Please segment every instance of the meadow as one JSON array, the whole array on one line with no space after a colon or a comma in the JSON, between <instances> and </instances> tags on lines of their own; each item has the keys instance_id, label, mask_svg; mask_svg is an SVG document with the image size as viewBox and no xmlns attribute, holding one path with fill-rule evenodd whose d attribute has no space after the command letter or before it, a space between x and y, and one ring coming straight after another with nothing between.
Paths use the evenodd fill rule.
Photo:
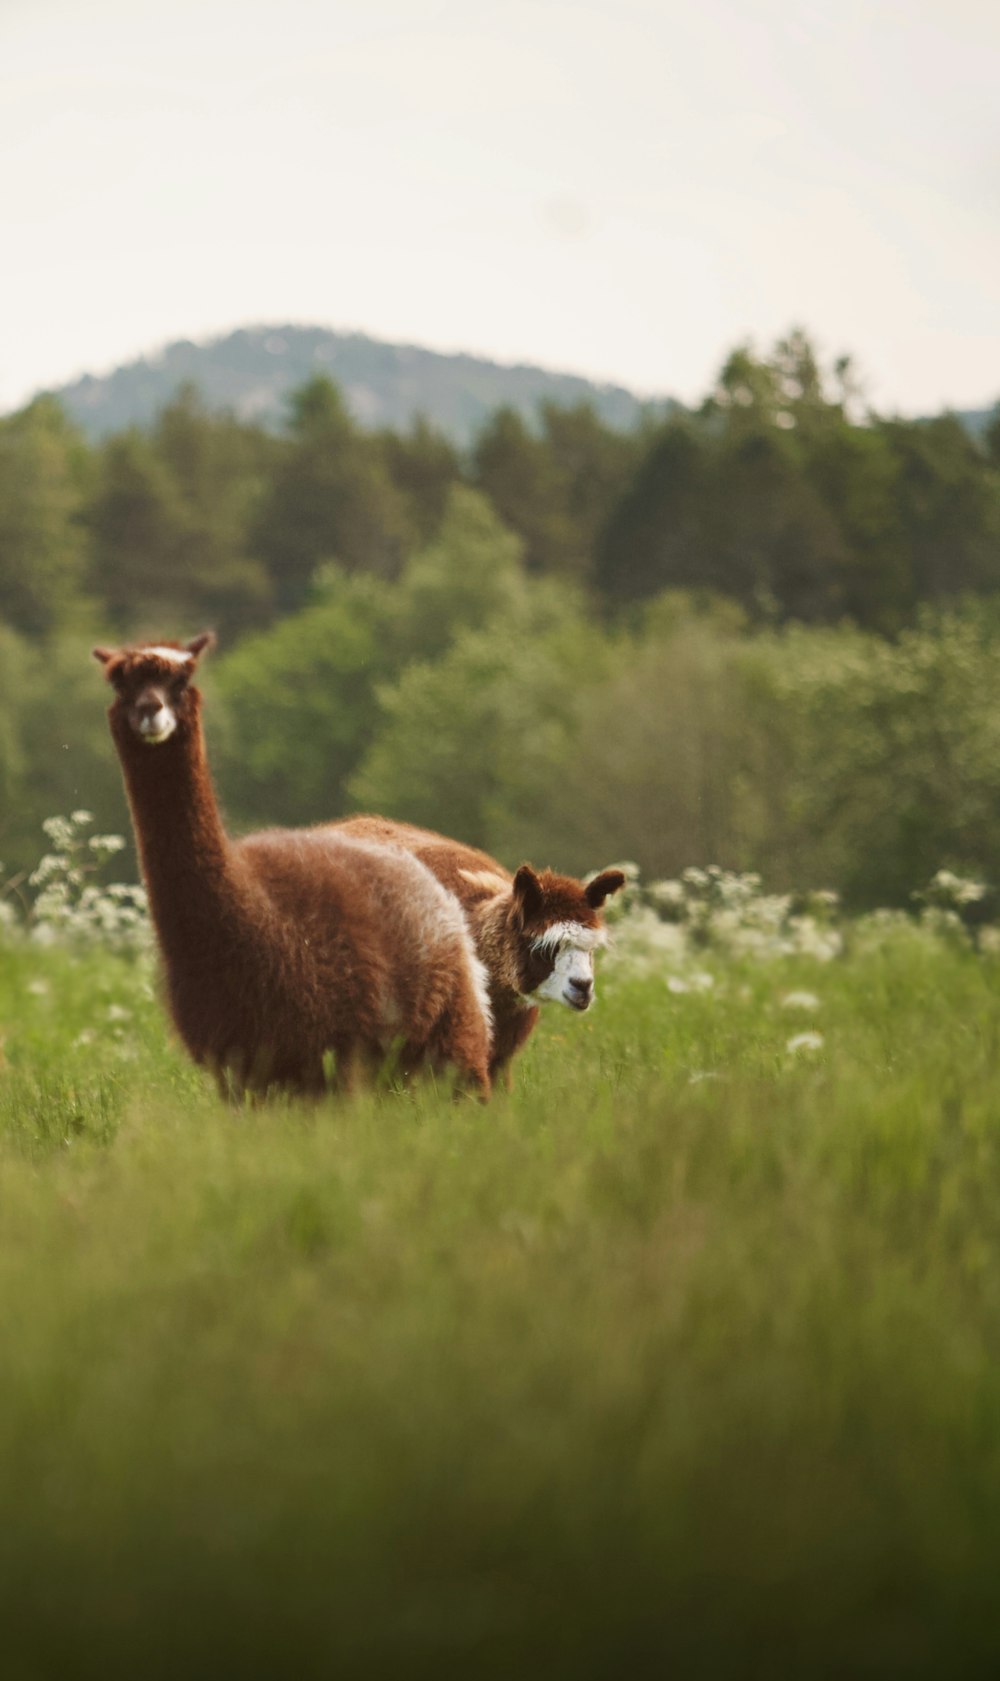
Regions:
<instances>
[{"instance_id":1,"label":"meadow","mask_svg":"<svg viewBox=\"0 0 1000 1681\"><path fill-rule=\"evenodd\" d=\"M4 1674L8 1677L470 1675L984 1676L997 1673L996 1561L1000 1553L1000 964L948 919L868 918L829 938L687 944L637 911L598 975L599 1002L585 1019L550 1009L506 1093L485 1109L432 1084L307 1107L284 1101L233 1113L169 1038L148 955L0 927L0 1600Z\"/></svg>"}]
</instances>

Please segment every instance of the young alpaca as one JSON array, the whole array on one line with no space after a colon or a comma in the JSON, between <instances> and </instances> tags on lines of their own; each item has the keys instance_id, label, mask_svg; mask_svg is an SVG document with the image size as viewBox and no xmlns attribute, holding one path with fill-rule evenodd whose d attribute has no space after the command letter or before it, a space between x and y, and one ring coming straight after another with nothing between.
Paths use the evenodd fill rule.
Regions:
<instances>
[{"instance_id":1,"label":"young alpaca","mask_svg":"<svg viewBox=\"0 0 1000 1681\"><path fill-rule=\"evenodd\" d=\"M338 824L341 833L404 848L423 863L462 904L488 977L493 1024L489 1077L508 1072L510 1060L526 1043L539 1019L538 1001L556 1000L580 1012L589 1008L594 996L594 952L607 939L599 912L608 897L625 885L625 875L618 869L605 870L586 884L547 870L537 874L525 863L513 876L486 853L418 827L369 815Z\"/></svg>"},{"instance_id":2,"label":"young alpaca","mask_svg":"<svg viewBox=\"0 0 1000 1681\"><path fill-rule=\"evenodd\" d=\"M489 1094L490 1018L485 978L460 907L419 859L400 848L326 827L267 831L236 841L227 836L217 808L201 729L201 696L191 682L200 656L213 640L208 633L183 646L170 642L94 652L116 694L108 716L122 768L176 1028L193 1059L214 1069L222 1090L238 1094L275 1085L314 1094L324 1088L324 1059L332 1052L337 1083L349 1083L355 1069L376 1066L396 1052L401 1069L450 1065L484 1098Z\"/></svg>"}]
</instances>

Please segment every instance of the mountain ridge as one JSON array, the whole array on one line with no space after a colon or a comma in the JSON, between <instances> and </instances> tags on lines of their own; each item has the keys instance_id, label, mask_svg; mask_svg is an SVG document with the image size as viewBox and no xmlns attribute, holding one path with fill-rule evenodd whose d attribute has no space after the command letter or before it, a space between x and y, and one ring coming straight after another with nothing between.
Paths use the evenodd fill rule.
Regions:
<instances>
[{"instance_id":1,"label":"mountain ridge","mask_svg":"<svg viewBox=\"0 0 1000 1681\"><path fill-rule=\"evenodd\" d=\"M132 425L147 426L183 384L194 382L208 408L229 409L240 418L278 429L286 419L288 394L318 374L326 374L340 386L351 414L365 428L406 427L421 413L459 444L468 444L491 413L504 404L533 419L539 403L547 400L566 405L589 401L606 422L622 430L636 425L646 412L663 413L677 405L668 397L643 401L625 387L524 363L507 365L467 353L446 353L316 326L265 324L238 328L202 341L176 340L151 355L137 358L102 376L87 374L50 392L94 441Z\"/></svg>"}]
</instances>

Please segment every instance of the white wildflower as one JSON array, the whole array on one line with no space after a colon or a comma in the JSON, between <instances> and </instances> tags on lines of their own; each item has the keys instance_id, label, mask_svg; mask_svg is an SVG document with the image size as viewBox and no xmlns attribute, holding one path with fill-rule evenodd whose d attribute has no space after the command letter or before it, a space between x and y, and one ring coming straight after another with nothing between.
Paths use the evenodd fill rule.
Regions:
<instances>
[{"instance_id":1,"label":"white wildflower","mask_svg":"<svg viewBox=\"0 0 1000 1681\"><path fill-rule=\"evenodd\" d=\"M78 830L93 820L89 812L75 811L69 819L58 817L46 819L43 826L52 843L52 850L41 859L29 882L39 890L33 907L31 934L40 943L51 943L57 939L90 942L139 953L151 947L151 934L146 897L142 887L118 883L103 888L86 879L126 844L118 835L94 835L85 842Z\"/></svg>"},{"instance_id":2,"label":"white wildflower","mask_svg":"<svg viewBox=\"0 0 1000 1681\"><path fill-rule=\"evenodd\" d=\"M807 1031L790 1037L786 1044L786 1049L789 1053L796 1054L803 1051L820 1050L824 1044L824 1037L821 1033L814 1031Z\"/></svg>"},{"instance_id":3,"label":"white wildflower","mask_svg":"<svg viewBox=\"0 0 1000 1681\"><path fill-rule=\"evenodd\" d=\"M929 904L920 911L920 921L922 926L938 936L963 943L966 939L965 925L958 911L938 904Z\"/></svg>"},{"instance_id":4,"label":"white wildflower","mask_svg":"<svg viewBox=\"0 0 1000 1681\"><path fill-rule=\"evenodd\" d=\"M961 877L951 870L942 869L937 872L924 892L915 895L916 898L944 905L961 906L979 902L986 894L988 890L985 884L969 878Z\"/></svg>"},{"instance_id":5,"label":"white wildflower","mask_svg":"<svg viewBox=\"0 0 1000 1681\"><path fill-rule=\"evenodd\" d=\"M820 999L816 994L804 990L790 991L781 998L780 1003L782 1008L792 1010L815 1011L820 1007Z\"/></svg>"},{"instance_id":6,"label":"white wildflower","mask_svg":"<svg viewBox=\"0 0 1000 1681\"><path fill-rule=\"evenodd\" d=\"M829 916L839 910L840 896L837 892L827 889L817 889L809 892L806 896L806 909L813 914Z\"/></svg>"},{"instance_id":7,"label":"white wildflower","mask_svg":"<svg viewBox=\"0 0 1000 1681\"><path fill-rule=\"evenodd\" d=\"M690 992L690 983L679 975L669 975L666 982L667 990L673 994L684 994Z\"/></svg>"},{"instance_id":8,"label":"white wildflower","mask_svg":"<svg viewBox=\"0 0 1000 1681\"><path fill-rule=\"evenodd\" d=\"M683 910L686 902L685 884L677 880L662 880L650 884L646 890L649 901L657 910L670 913Z\"/></svg>"},{"instance_id":9,"label":"white wildflower","mask_svg":"<svg viewBox=\"0 0 1000 1681\"><path fill-rule=\"evenodd\" d=\"M89 848L95 852L109 856L124 849L126 842L123 836L115 834L91 836L88 841Z\"/></svg>"}]
</instances>

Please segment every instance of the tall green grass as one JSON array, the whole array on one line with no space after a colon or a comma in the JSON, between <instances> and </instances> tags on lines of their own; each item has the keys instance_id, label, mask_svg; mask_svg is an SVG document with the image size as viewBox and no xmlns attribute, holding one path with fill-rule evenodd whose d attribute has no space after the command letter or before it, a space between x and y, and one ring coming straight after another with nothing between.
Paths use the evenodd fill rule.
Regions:
<instances>
[{"instance_id":1,"label":"tall green grass","mask_svg":"<svg viewBox=\"0 0 1000 1681\"><path fill-rule=\"evenodd\" d=\"M550 1011L506 1094L485 1110L429 1086L310 1109L283 1103L233 1115L169 1042L141 966L20 946L0 956L0 1471L0 1663L9 1677L228 1676L995 1675L1000 1659L995 1575L1000 1551L1000 967L916 934L830 964L718 965L714 989L673 996L661 980L608 971L590 1017ZM821 1002L807 1018L781 1000L806 984ZM802 1027L825 1036L819 1050L786 1049Z\"/></svg>"}]
</instances>

